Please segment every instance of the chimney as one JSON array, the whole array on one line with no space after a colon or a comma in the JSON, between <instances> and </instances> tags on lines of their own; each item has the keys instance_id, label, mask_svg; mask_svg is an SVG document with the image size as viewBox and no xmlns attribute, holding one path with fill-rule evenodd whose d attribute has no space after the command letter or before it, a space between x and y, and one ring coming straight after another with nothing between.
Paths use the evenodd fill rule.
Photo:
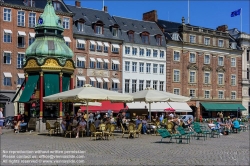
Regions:
<instances>
[{"instance_id":1,"label":"chimney","mask_svg":"<svg viewBox=\"0 0 250 166\"><path fill-rule=\"evenodd\" d=\"M108 8L109 7L105 6L104 5L103 10L106 14L108 12Z\"/></svg>"},{"instance_id":2,"label":"chimney","mask_svg":"<svg viewBox=\"0 0 250 166\"><path fill-rule=\"evenodd\" d=\"M76 0L75 2L75 6L80 8L81 7L81 3L80 0Z\"/></svg>"},{"instance_id":3,"label":"chimney","mask_svg":"<svg viewBox=\"0 0 250 166\"><path fill-rule=\"evenodd\" d=\"M143 13L143 19L144 21L148 21L157 22L158 20L157 11L155 10L150 11L145 13Z\"/></svg>"},{"instance_id":4,"label":"chimney","mask_svg":"<svg viewBox=\"0 0 250 166\"><path fill-rule=\"evenodd\" d=\"M216 30L219 31L226 32L228 30L228 26L226 25L220 25L222 26L218 26Z\"/></svg>"}]
</instances>

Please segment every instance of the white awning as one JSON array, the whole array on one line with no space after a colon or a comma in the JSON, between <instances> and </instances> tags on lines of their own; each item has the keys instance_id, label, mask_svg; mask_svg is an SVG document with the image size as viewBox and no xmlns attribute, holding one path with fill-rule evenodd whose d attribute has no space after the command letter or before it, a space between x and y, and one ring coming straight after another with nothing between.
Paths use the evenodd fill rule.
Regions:
<instances>
[{"instance_id":1,"label":"white awning","mask_svg":"<svg viewBox=\"0 0 250 166\"><path fill-rule=\"evenodd\" d=\"M71 42L71 39L68 37L64 37L65 42Z\"/></svg>"},{"instance_id":2,"label":"white awning","mask_svg":"<svg viewBox=\"0 0 250 166\"><path fill-rule=\"evenodd\" d=\"M95 41L91 40L90 39L90 43L93 45L96 45Z\"/></svg>"},{"instance_id":3,"label":"white awning","mask_svg":"<svg viewBox=\"0 0 250 166\"><path fill-rule=\"evenodd\" d=\"M96 62L95 58L91 58L90 56L90 59L92 62Z\"/></svg>"},{"instance_id":4,"label":"white awning","mask_svg":"<svg viewBox=\"0 0 250 166\"><path fill-rule=\"evenodd\" d=\"M7 33L12 33L12 31L7 29L4 29L4 32Z\"/></svg>"},{"instance_id":5,"label":"white awning","mask_svg":"<svg viewBox=\"0 0 250 166\"><path fill-rule=\"evenodd\" d=\"M25 54L25 52L18 52L18 54Z\"/></svg>"},{"instance_id":6,"label":"white awning","mask_svg":"<svg viewBox=\"0 0 250 166\"><path fill-rule=\"evenodd\" d=\"M109 60L107 59L103 59L105 63L109 63Z\"/></svg>"},{"instance_id":7,"label":"white awning","mask_svg":"<svg viewBox=\"0 0 250 166\"><path fill-rule=\"evenodd\" d=\"M95 77L89 77L91 81L96 81Z\"/></svg>"},{"instance_id":8,"label":"white awning","mask_svg":"<svg viewBox=\"0 0 250 166\"><path fill-rule=\"evenodd\" d=\"M98 41L97 42L98 46L103 46L102 42Z\"/></svg>"},{"instance_id":9,"label":"white awning","mask_svg":"<svg viewBox=\"0 0 250 166\"><path fill-rule=\"evenodd\" d=\"M77 79L82 81L86 81L85 77L83 76L77 76Z\"/></svg>"},{"instance_id":10,"label":"white awning","mask_svg":"<svg viewBox=\"0 0 250 166\"><path fill-rule=\"evenodd\" d=\"M112 81L115 83L120 83L119 79L115 78L112 78Z\"/></svg>"},{"instance_id":11,"label":"white awning","mask_svg":"<svg viewBox=\"0 0 250 166\"><path fill-rule=\"evenodd\" d=\"M113 44L111 45L115 48L119 48L121 47L117 44Z\"/></svg>"},{"instance_id":12,"label":"white awning","mask_svg":"<svg viewBox=\"0 0 250 166\"><path fill-rule=\"evenodd\" d=\"M13 53L10 51L4 51L4 53Z\"/></svg>"},{"instance_id":13,"label":"white awning","mask_svg":"<svg viewBox=\"0 0 250 166\"><path fill-rule=\"evenodd\" d=\"M25 78L24 73L17 73L19 78Z\"/></svg>"},{"instance_id":14,"label":"white awning","mask_svg":"<svg viewBox=\"0 0 250 166\"><path fill-rule=\"evenodd\" d=\"M12 77L12 74L9 72L3 72L5 78L6 77Z\"/></svg>"},{"instance_id":15,"label":"white awning","mask_svg":"<svg viewBox=\"0 0 250 166\"><path fill-rule=\"evenodd\" d=\"M102 79L106 82L110 82L108 78L104 78Z\"/></svg>"},{"instance_id":16,"label":"white awning","mask_svg":"<svg viewBox=\"0 0 250 166\"><path fill-rule=\"evenodd\" d=\"M85 40L83 40L77 39L77 42L81 44L86 44Z\"/></svg>"},{"instance_id":17,"label":"white awning","mask_svg":"<svg viewBox=\"0 0 250 166\"><path fill-rule=\"evenodd\" d=\"M96 78L98 82L103 82L101 78L98 77Z\"/></svg>"},{"instance_id":18,"label":"white awning","mask_svg":"<svg viewBox=\"0 0 250 166\"><path fill-rule=\"evenodd\" d=\"M29 35L32 39L33 38L35 37L35 33L31 33L30 31Z\"/></svg>"},{"instance_id":19,"label":"white awning","mask_svg":"<svg viewBox=\"0 0 250 166\"><path fill-rule=\"evenodd\" d=\"M113 60L111 61L115 64L120 64L118 60Z\"/></svg>"},{"instance_id":20,"label":"white awning","mask_svg":"<svg viewBox=\"0 0 250 166\"><path fill-rule=\"evenodd\" d=\"M168 102L171 107L175 109L175 112L194 112L192 110L187 103L183 102Z\"/></svg>"},{"instance_id":21,"label":"white awning","mask_svg":"<svg viewBox=\"0 0 250 166\"><path fill-rule=\"evenodd\" d=\"M103 42L104 46L109 47L109 44L107 42Z\"/></svg>"},{"instance_id":22,"label":"white awning","mask_svg":"<svg viewBox=\"0 0 250 166\"><path fill-rule=\"evenodd\" d=\"M98 63L99 62L103 62L103 60L101 58L97 58Z\"/></svg>"},{"instance_id":23,"label":"white awning","mask_svg":"<svg viewBox=\"0 0 250 166\"><path fill-rule=\"evenodd\" d=\"M18 35L22 36L26 36L26 33L22 31L18 31Z\"/></svg>"},{"instance_id":24,"label":"white awning","mask_svg":"<svg viewBox=\"0 0 250 166\"><path fill-rule=\"evenodd\" d=\"M80 61L86 61L85 57L78 57L76 58Z\"/></svg>"},{"instance_id":25,"label":"white awning","mask_svg":"<svg viewBox=\"0 0 250 166\"><path fill-rule=\"evenodd\" d=\"M167 103L169 102L158 102L156 103L151 103L151 112L165 112L164 109L168 108L171 106ZM144 102L134 102L130 103L126 103L129 109L149 109L149 104Z\"/></svg>"}]
</instances>

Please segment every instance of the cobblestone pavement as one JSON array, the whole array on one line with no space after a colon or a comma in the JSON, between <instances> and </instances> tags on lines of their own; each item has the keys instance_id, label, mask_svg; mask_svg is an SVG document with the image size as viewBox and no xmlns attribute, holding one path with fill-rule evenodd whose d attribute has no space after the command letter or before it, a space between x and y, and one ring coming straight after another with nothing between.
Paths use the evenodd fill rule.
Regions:
<instances>
[{"instance_id":1,"label":"cobblestone pavement","mask_svg":"<svg viewBox=\"0 0 250 166\"><path fill-rule=\"evenodd\" d=\"M241 132L237 134L232 134L218 138L209 138L204 141L203 139L199 140L191 139L191 144L184 144L168 143L169 139L163 139L163 143L160 142L161 136L143 135L139 138L129 139L121 137L121 133L115 133L115 140L92 140L88 137L72 138L66 138L58 136L48 136L45 134L39 134L35 132L29 133L30 132L15 134L9 130L3 130L4 134L0 136L1 142L1 165L22 165L62 165L66 163L65 165L147 165L249 165L249 130L245 132ZM60 154L60 151L66 152L69 154ZM59 160L57 164L53 163L55 160ZM50 163L50 164L41 163L44 161ZM73 158L77 155L77 160ZM12 154L10 153L21 153L19 154ZM27 164L33 160L31 164ZM60 158L55 158L59 155ZM50 157L47 158L49 153Z\"/></svg>"}]
</instances>

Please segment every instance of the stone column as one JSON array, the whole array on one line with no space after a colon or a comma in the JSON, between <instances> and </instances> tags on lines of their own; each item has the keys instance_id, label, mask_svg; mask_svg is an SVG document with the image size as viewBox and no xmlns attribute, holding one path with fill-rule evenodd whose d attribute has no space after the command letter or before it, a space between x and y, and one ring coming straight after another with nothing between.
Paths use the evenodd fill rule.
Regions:
<instances>
[{"instance_id":1,"label":"stone column","mask_svg":"<svg viewBox=\"0 0 250 166\"><path fill-rule=\"evenodd\" d=\"M59 92L62 92L62 79L63 73L62 72L58 73L60 74L59 81ZM59 114L60 120L62 117L62 112L63 108L62 103L61 101L59 104Z\"/></svg>"},{"instance_id":2,"label":"stone column","mask_svg":"<svg viewBox=\"0 0 250 166\"><path fill-rule=\"evenodd\" d=\"M24 103L24 112L27 111L28 113L29 116L30 114L29 107L29 103ZM25 73L25 83L27 83L28 79L28 73ZM22 88L23 91L24 86L20 87ZM19 104L18 102L18 106L19 108ZM18 111L19 113L19 110Z\"/></svg>"},{"instance_id":3,"label":"stone column","mask_svg":"<svg viewBox=\"0 0 250 166\"><path fill-rule=\"evenodd\" d=\"M39 81L40 85L40 93L39 97L40 105L39 122L39 132L41 133L43 130L43 126L42 128L43 124L42 120L43 118L43 97L44 83L44 79L43 72L40 72L40 83Z\"/></svg>"}]
</instances>

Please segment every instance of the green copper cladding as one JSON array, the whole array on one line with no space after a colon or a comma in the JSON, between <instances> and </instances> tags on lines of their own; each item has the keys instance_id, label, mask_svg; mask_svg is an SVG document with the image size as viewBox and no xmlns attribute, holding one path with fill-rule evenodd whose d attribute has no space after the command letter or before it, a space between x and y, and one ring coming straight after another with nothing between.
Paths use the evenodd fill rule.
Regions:
<instances>
[{"instance_id":1,"label":"green copper cladding","mask_svg":"<svg viewBox=\"0 0 250 166\"><path fill-rule=\"evenodd\" d=\"M36 38L34 42L27 48L26 52L26 56L27 58L32 57L36 58L37 60L41 60L46 57L51 57L63 59L68 59L73 57L73 53L71 49L66 45L62 34L64 30L61 24L61 19L55 13L55 11L51 1L49 0L48 0L47 4L45 7L44 12L40 15L37 23L35 29L36 34L35 38Z\"/></svg>"}]
</instances>

